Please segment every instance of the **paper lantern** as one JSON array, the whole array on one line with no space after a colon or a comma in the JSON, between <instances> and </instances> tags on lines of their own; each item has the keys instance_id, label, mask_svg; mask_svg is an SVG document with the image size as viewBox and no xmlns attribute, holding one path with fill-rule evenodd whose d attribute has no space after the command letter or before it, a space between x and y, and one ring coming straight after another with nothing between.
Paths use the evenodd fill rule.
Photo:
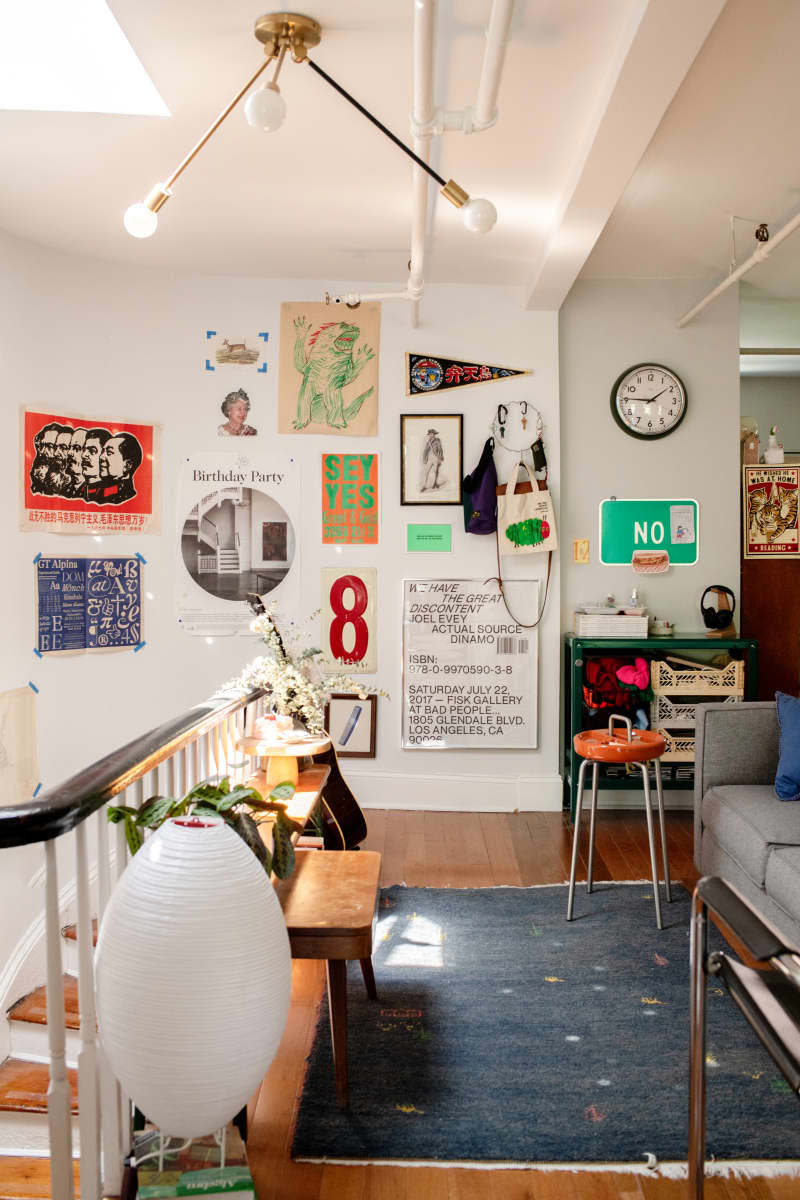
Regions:
<instances>
[{"instance_id":1,"label":"paper lantern","mask_svg":"<svg viewBox=\"0 0 800 1200\"><path fill-rule=\"evenodd\" d=\"M244 1106L261 1081L277 1049L287 1018L291 978L290 949L282 910L265 871L247 845L222 819L174 818L159 828L131 860L108 904L99 933L96 956L96 977L99 1036L114 1073L137 1107L166 1134L187 1138L206 1135L227 1123Z\"/></svg>"}]
</instances>

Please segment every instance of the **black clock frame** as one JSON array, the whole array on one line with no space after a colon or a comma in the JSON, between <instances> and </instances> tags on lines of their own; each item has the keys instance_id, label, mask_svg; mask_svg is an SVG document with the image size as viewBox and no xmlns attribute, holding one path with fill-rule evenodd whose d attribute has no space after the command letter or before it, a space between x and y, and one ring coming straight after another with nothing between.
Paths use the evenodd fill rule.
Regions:
<instances>
[{"instance_id":1,"label":"black clock frame","mask_svg":"<svg viewBox=\"0 0 800 1200\"><path fill-rule=\"evenodd\" d=\"M611 411L615 421L626 434L637 439L647 441L653 441L671 434L679 427L685 416L688 408L688 394L685 384L675 370L654 362L644 362L626 368L617 378L611 390L610 403ZM671 428L656 433L646 434L634 431L625 423L619 414L616 403L617 391L623 379L637 371L645 369L664 371L676 380L683 390L684 401L682 414Z\"/></svg>"}]
</instances>

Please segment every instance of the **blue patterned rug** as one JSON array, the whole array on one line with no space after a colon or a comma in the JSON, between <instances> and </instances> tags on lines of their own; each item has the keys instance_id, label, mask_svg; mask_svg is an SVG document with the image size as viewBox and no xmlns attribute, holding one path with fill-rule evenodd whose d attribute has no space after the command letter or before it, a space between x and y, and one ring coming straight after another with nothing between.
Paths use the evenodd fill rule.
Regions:
<instances>
[{"instance_id":1,"label":"blue patterned rug","mask_svg":"<svg viewBox=\"0 0 800 1200\"><path fill-rule=\"evenodd\" d=\"M537 1163L639 1163L653 1154L660 1163L687 1159L689 896L676 884L673 905L664 905L665 930L656 931L650 885L601 884L592 897L579 887L575 922L566 923L566 886L469 890L392 887L383 892L374 964L379 1001L368 1001L356 962L348 970L350 1110L337 1110L326 1003L322 1009L297 1120L292 1154L298 1159ZM711 986L709 1000L708 1075L708 1155L721 1159L800 1159L800 1105L728 997Z\"/></svg>"}]
</instances>

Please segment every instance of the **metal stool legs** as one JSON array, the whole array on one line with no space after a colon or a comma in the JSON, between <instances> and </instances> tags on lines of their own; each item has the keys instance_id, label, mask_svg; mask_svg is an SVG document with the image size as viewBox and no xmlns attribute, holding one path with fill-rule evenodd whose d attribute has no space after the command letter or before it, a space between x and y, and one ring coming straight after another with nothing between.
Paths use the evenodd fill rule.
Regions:
<instances>
[{"instance_id":1,"label":"metal stool legs","mask_svg":"<svg viewBox=\"0 0 800 1200\"><path fill-rule=\"evenodd\" d=\"M661 930L663 926L658 874L652 799L647 762L636 763L642 773L646 816L657 928ZM571 921L573 917L581 818L586 771L589 765L589 759L582 759L579 769L568 897L567 921ZM660 761L656 758L654 762L657 800L666 896L667 902L671 902L670 876ZM587 892L593 892L593 868L598 792L599 763L592 762L592 789L587 870Z\"/></svg>"},{"instance_id":2,"label":"metal stool legs","mask_svg":"<svg viewBox=\"0 0 800 1200\"><path fill-rule=\"evenodd\" d=\"M577 791L572 854L569 887L567 920L572 921L577 865L580 820L582 805L584 781L588 760L584 759L580 763Z\"/></svg>"},{"instance_id":3,"label":"metal stool legs","mask_svg":"<svg viewBox=\"0 0 800 1200\"><path fill-rule=\"evenodd\" d=\"M648 768L649 764L645 761L638 764L642 773L645 803L645 812L646 816L652 877L653 884L657 927L660 931L663 927L660 898L657 862L654 838L654 827ZM663 840L663 850L666 855L666 844ZM664 837L662 825L662 841Z\"/></svg>"},{"instance_id":4,"label":"metal stool legs","mask_svg":"<svg viewBox=\"0 0 800 1200\"><path fill-rule=\"evenodd\" d=\"M671 903L671 891L665 818L665 813L660 759L656 758L654 763L657 793L657 799L662 849L662 855L665 883L666 902Z\"/></svg>"}]
</instances>

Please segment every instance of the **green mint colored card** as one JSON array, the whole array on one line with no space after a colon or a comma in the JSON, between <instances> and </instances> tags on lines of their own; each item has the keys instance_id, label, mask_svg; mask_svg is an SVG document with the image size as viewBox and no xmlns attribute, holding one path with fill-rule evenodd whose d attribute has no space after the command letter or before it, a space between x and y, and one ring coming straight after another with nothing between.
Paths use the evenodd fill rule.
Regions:
<instances>
[{"instance_id":1,"label":"green mint colored card","mask_svg":"<svg viewBox=\"0 0 800 1200\"><path fill-rule=\"evenodd\" d=\"M408 524L407 529L407 551L427 551L450 552L452 548L452 526L448 524Z\"/></svg>"}]
</instances>

